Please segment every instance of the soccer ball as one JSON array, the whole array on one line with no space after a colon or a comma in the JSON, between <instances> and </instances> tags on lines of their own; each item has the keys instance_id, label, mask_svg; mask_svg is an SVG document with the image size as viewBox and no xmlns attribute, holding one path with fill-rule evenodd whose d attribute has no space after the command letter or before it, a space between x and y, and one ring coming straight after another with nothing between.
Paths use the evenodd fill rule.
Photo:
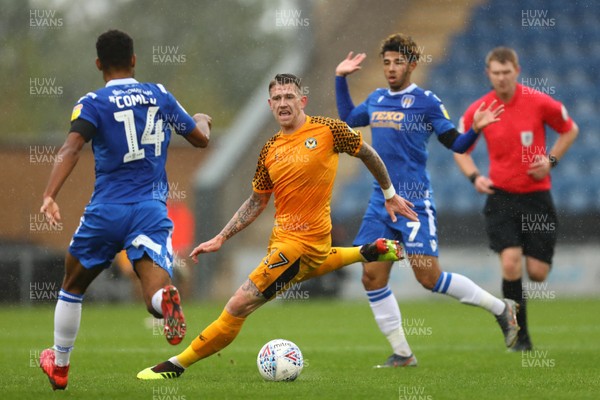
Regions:
<instances>
[{"instance_id":1,"label":"soccer ball","mask_svg":"<svg viewBox=\"0 0 600 400\"><path fill-rule=\"evenodd\" d=\"M258 353L257 362L258 369L261 375L265 380L274 381L293 381L299 376L303 368L303 357L301 352L297 345L290 341L282 339L274 339L265 344Z\"/></svg>"}]
</instances>

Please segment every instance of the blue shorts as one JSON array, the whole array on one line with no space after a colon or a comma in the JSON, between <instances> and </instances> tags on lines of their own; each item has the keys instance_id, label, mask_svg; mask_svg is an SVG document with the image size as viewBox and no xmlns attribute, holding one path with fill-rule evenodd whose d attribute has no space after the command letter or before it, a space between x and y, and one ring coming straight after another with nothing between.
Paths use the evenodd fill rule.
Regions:
<instances>
[{"instance_id":1,"label":"blue shorts","mask_svg":"<svg viewBox=\"0 0 600 400\"><path fill-rule=\"evenodd\" d=\"M438 257L437 222L435 205L432 198L424 198L411 201L415 206L413 210L417 213L419 222L411 221L404 217L397 215L397 222L393 223L384 207L384 199L382 194L375 192L371 197L361 225L353 244L357 246L372 242L381 237L397 240L402 242L408 255L425 255Z\"/></svg>"},{"instance_id":2,"label":"blue shorts","mask_svg":"<svg viewBox=\"0 0 600 400\"><path fill-rule=\"evenodd\" d=\"M164 203L154 200L149 200L136 203L126 204L89 204L86 208L69 246L69 252L80 261L83 266L87 269L98 267L109 268L116 254L125 248L128 257L132 264L146 254L172 277L173 265L173 253L171 239L173 223L167 216L167 209Z\"/></svg>"}]
</instances>

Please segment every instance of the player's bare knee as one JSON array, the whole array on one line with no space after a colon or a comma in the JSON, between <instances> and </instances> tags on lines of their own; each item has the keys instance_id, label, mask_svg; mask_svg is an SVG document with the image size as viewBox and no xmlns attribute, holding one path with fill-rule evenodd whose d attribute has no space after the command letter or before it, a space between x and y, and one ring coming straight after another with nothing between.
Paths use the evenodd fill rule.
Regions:
<instances>
[{"instance_id":1,"label":"player's bare knee","mask_svg":"<svg viewBox=\"0 0 600 400\"><path fill-rule=\"evenodd\" d=\"M362 278L361 276L361 281L363 285L363 287L367 290L375 290L373 289L372 289L372 285L374 278L363 271Z\"/></svg>"},{"instance_id":2,"label":"player's bare knee","mask_svg":"<svg viewBox=\"0 0 600 400\"><path fill-rule=\"evenodd\" d=\"M544 281L547 277L550 270L550 264L537 259L532 257L527 257L526 263L527 271L530 280L536 282L540 282Z\"/></svg>"},{"instance_id":3,"label":"player's bare knee","mask_svg":"<svg viewBox=\"0 0 600 400\"><path fill-rule=\"evenodd\" d=\"M520 261L510 260L503 260L502 265L503 278L510 280L516 280L522 277L522 269Z\"/></svg>"},{"instance_id":4,"label":"player's bare knee","mask_svg":"<svg viewBox=\"0 0 600 400\"><path fill-rule=\"evenodd\" d=\"M535 273L532 273L528 274L530 280L534 282L541 282L545 281L546 277L546 275L539 274Z\"/></svg>"},{"instance_id":5,"label":"player's bare knee","mask_svg":"<svg viewBox=\"0 0 600 400\"><path fill-rule=\"evenodd\" d=\"M535 269L537 270L528 271L528 276L531 281L538 282L542 282L546 280L548 274L548 270L540 269Z\"/></svg>"},{"instance_id":6,"label":"player's bare knee","mask_svg":"<svg viewBox=\"0 0 600 400\"><path fill-rule=\"evenodd\" d=\"M363 271L362 277L361 279L364 289L368 291L377 290L382 288L386 286L388 282L387 276L379 276L375 274L367 272L368 271Z\"/></svg>"},{"instance_id":7,"label":"player's bare knee","mask_svg":"<svg viewBox=\"0 0 600 400\"><path fill-rule=\"evenodd\" d=\"M503 250L500 255L503 277L509 280L516 280L522 277L522 252L521 248L513 247L515 248L508 248Z\"/></svg>"}]
</instances>

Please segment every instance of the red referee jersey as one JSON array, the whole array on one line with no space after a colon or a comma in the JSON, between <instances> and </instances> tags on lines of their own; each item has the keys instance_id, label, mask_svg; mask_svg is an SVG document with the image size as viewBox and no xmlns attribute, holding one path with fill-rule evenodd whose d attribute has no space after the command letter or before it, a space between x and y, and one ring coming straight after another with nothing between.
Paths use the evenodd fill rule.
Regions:
<instances>
[{"instance_id":1,"label":"red referee jersey","mask_svg":"<svg viewBox=\"0 0 600 400\"><path fill-rule=\"evenodd\" d=\"M530 165L541 155L547 155L545 124L549 126L560 134L568 132L573 127L573 122L563 105L551 97L532 88L517 83L514 96L508 103L504 103L505 108L504 113L500 115L500 121L484 128L482 133L486 141L490 160L490 167L489 176L495 187L513 193L525 193L550 190L551 186L550 175L546 176L543 180L536 181L526 173ZM463 132L471 128L474 113L483 101L488 107L492 101L497 100L498 104L502 103L493 90L470 105L461 119L460 127ZM473 151L474 145L469 151Z\"/></svg>"}]
</instances>

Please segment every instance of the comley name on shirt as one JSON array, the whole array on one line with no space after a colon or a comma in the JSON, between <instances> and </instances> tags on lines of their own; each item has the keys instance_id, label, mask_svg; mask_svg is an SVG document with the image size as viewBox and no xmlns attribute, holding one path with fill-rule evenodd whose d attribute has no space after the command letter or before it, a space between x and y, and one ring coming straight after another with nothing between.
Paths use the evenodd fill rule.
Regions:
<instances>
[{"instance_id":1,"label":"comley name on shirt","mask_svg":"<svg viewBox=\"0 0 600 400\"><path fill-rule=\"evenodd\" d=\"M140 88L132 88L125 90L113 90L113 96L109 96L109 102L116 104L118 108L122 108L131 107L141 104L148 104L157 105L157 100L153 96L153 92L143 90Z\"/></svg>"}]
</instances>

